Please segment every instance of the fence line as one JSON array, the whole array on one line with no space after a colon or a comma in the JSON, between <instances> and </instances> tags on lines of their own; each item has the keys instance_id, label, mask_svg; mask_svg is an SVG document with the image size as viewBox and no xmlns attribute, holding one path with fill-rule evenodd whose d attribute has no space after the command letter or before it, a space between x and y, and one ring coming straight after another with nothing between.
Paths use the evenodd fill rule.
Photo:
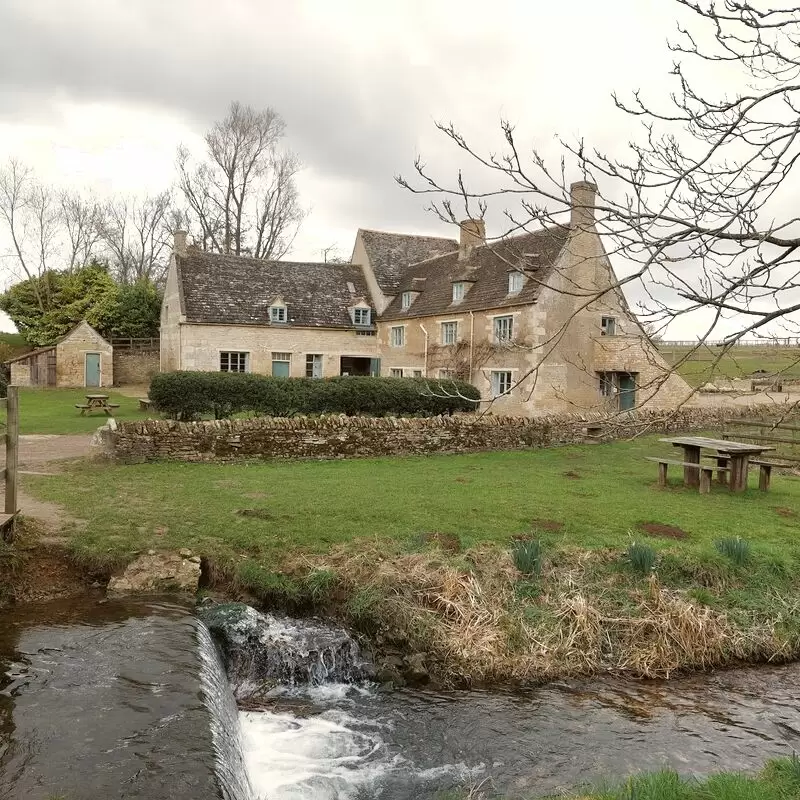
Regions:
<instances>
[{"instance_id":1,"label":"fence line","mask_svg":"<svg viewBox=\"0 0 800 800\"><path fill-rule=\"evenodd\" d=\"M112 347L120 349L158 349L160 345L160 340L156 337L150 338L113 338L111 341Z\"/></svg>"},{"instance_id":2,"label":"fence line","mask_svg":"<svg viewBox=\"0 0 800 800\"><path fill-rule=\"evenodd\" d=\"M800 337L774 337L776 338L752 340L740 340L735 343L734 347L779 347L796 346L800 347ZM721 347L730 344L722 340L656 340L656 345L660 348L666 349L676 347L695 347L699 346L714 347Z\"/></svg>"}]
</instances>

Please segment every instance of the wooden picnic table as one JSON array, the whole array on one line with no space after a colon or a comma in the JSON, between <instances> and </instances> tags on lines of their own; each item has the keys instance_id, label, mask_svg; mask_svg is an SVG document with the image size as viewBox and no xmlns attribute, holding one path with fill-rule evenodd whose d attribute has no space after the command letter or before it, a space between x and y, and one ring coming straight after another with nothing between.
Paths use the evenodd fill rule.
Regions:
<instances>
[{"instance_id":1,"label":"wooden picnic table","mask_svg":"<svg viewBox=\"0 0 800 800\"><path fill-rule=\"evenodd\" d=\"M683 449L686 464L700 464L701 458L701 451L705 449L716 451L720 457L730 462L730 492L743 492L747 487L747 480L749 460L751 456L758 456L766 451L774 450L777 448L753 443L745 443L727 440L720 440L699 436L681 436L661 439L661 441ZM688 466L684 466L684 483L689 486L700 486L700 469Z\"/></svg>"},{"instance_id":2,"label":"wooden picnic table","mask_svg":"<svg viewBox=\"0 0 800 800\"><path fill-rule=\"evenodd\" d=\"M80 410L80 415L83 416L94 411L102 411L109 416L113 416L113 410L119 407L119 404L108 403L109 395L103 394L86 394L86 404L76 404L76 408Z\"/></svg>"}]
</instances>

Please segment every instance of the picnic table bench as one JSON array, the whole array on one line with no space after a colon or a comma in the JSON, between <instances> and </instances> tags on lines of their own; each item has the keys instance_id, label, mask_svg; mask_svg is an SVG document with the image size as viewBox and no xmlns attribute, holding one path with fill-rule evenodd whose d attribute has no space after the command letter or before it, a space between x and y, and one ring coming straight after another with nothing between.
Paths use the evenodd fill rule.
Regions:
<instances>
[{"instance_id":1,"label":"picnic table bench","mask_svg":"<svg viewBox=\"0 0 800 800\"><path fill-rule=\"evenodd\" d=\"M75 404L75 408L80 410L80 415L83 416L94 411L102 411L109 416L113 416L113 410L119 408L119 404L109 403L109 396L98 394L87 394L86 397L87 402L82 404Z\"/></svg>"},{"instance_id":2,"label":"picnic table bench","mask_svg":"<svg viewBox=\"0 0 800 800\"><path fill-rule=\"evenodd\" d=\"M684 436L678 437L661 439L661 441L683 449L684 457L682 461L652 457L648 459L659 462L659 485L666 485L666 472L668 463L684 467L684 483L688 486L698 487L702 494L710 491L712 472L716 469L721 483L725 483L726 473L730 473L729 489L733 492L743 492L747 486L748 468L751 456L759 456L766 451L774 450L774 447L758 444L721 440L698 436ZM761 469L759 485L763 492L767 490L772 467L777 465L767 462L753 460ZM716 455L706 456L717 462L714 467L701 464L701 455L703 449L714 450Z\"/></svg>"},{"instance_id":3,"label":"picnic table bench","mask_svg":"<svg viewBox=\"0 0 800 800\"><path fill-rule=\"evenodd\" d=\"M150 406L151 406L152 402L149 398L138 398L139 409L143 411L149 410Z\"/></svg>"}]
</instances>

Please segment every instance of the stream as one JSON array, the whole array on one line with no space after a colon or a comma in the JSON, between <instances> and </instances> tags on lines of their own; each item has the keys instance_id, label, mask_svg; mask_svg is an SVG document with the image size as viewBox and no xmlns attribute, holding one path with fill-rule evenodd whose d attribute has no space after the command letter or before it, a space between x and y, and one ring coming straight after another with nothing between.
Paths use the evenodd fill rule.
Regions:
<instances>
[{"instance_id":1,"label":"stream","mask_svg":"<svg viewBox=\"0 0 800 800\"><path fill-rule=\"evenodd\" d=\"M200 621L192 608L169 599L80 600L31 605L0 616L0 796L5 800L114 800L121 797L154 800L344 800L348 799L425 800L448 788L469 784L513 798L544 795L667 765L696 776L724 769L758 769L766 759L800 750L800 665L742 669L663 682L635 682L610 679L572 681L523 692L381 690L364 678L369 669L345 631L321 623L273 617L247 609L243 623L226 627Z\"/></svg>"}]
</instances>

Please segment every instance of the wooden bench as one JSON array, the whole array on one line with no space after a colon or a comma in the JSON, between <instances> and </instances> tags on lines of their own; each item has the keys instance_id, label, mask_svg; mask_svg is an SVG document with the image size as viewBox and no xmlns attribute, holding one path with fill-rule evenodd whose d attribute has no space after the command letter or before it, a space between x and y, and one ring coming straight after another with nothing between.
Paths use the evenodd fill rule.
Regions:
<instances>
[{"instance_id":1,"label":"wooden bench","mask_svg":"<svg viewBox=\"0 0 800 800\"><path fill-rule=\"evenodd\" d=\"M75 404L75 408L80 410L81 408L82 412L90 408L91 407L87 404Z\"/></svg>"},{"instance_id":2,"label":"wooden bench","mask_svg":"<svg viewBox=\"0 0 800 800\"><path fill-rule=\"evenodd\" d=\"M766 493L769 489L771 478L771 473L773 468L792 468L792 465L771 462L755 459L749 459L749 465L759 467L759 490ZM709 456L717 461L718 476L718 480L721 484L726 482L723 470L730 471L727 466L728 458L723 456Z\"/></svg>"},{"instance_id":3,"label":"wooden bench","mask_svg":"<svg viewBox=\"0 0 800 800\"><path fill-rule=\"evenodd\" d=\"M662 487L667 487L667 473L668 465L680 466L685 468L696 469L700 471L699 493L703 494L710 493L711 489L712 476L714 469L728 471L731 469L727 467L713 466L696 463L668 459L656 457L646 457L646 460L655 462L659 464L658 481L658 485Z\"/></svg>"},{"instance_id":4,"label":"wooden bench","mask_svg":"<svg viewBox=\"0 0 800 800\"><path fill-rule=\"evenodd\" d=\"M149 410L150 406L151 406L152 402L149 398L139 398L138 401L140 410L145 411Z\"/></svg>"}]
</instances>

